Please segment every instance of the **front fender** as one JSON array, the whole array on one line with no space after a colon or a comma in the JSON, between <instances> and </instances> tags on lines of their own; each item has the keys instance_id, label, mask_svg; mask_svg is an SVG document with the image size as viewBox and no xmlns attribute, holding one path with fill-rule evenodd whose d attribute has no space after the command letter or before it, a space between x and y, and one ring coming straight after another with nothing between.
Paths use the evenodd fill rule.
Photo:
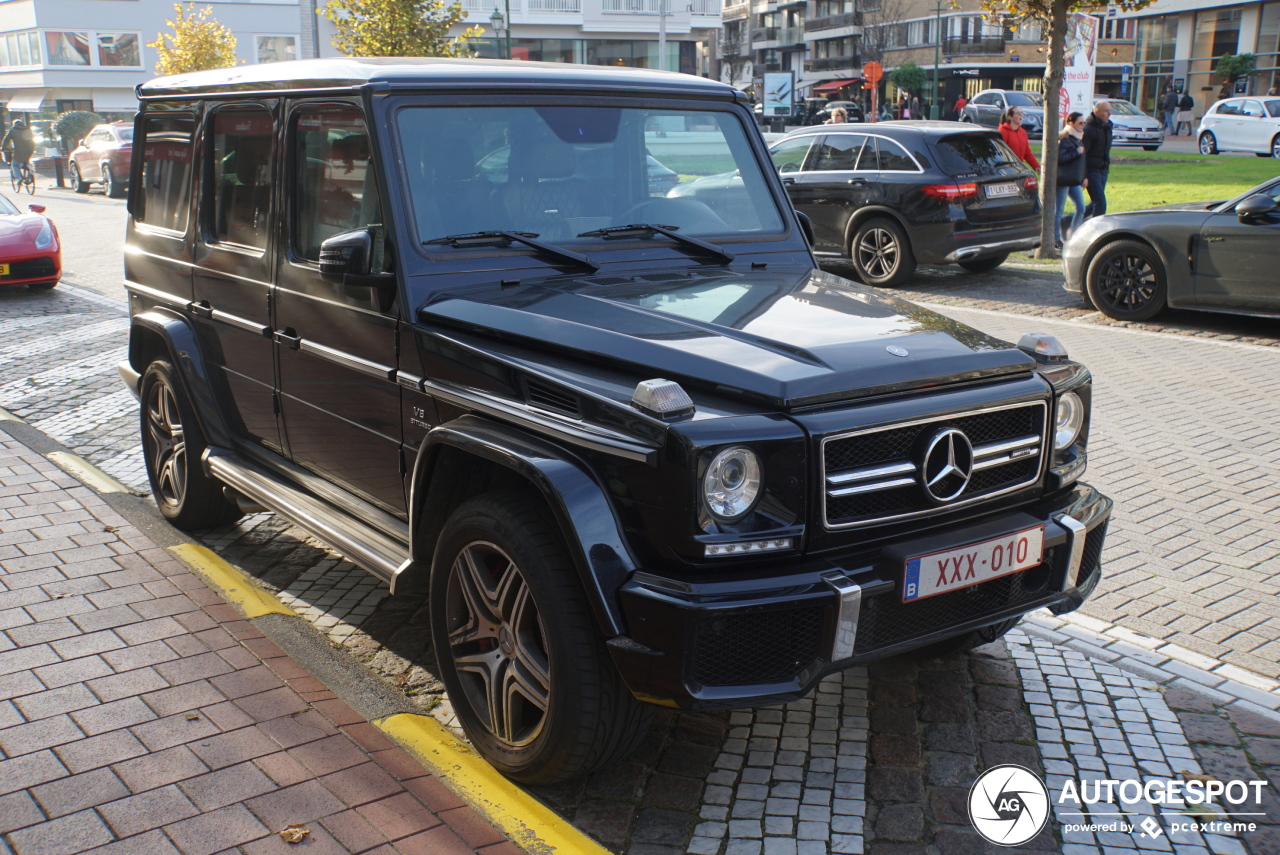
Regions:
<instances>
[{"instance_id":1,"label":"front fender","mask_svg":"<svg viewBox=\"0 0 1280 855\"><path fill-rule=\"evenodd\" d=\"M156 357L167 357L179 372L197 416L207 444L222 447L232 447L231 434L222 416L214 386L195 331L186 317L172 310L157 307L132 316L129 346L129 365L141 376Z\"/></svg>"},{"instance_id":2,"label":"front fender","mask_svg":"<svg viewBox=\"0 0 1280 855\"><path fill-rule=\"evenodd\" d=\"M439 533L452 509L455 484L443 483L436 470L441 452L449 447L505 469L529 483L546 501L562 534L601 632L610 638L624 633L624 621L616 593L638 566L625 541L611 502L584 462L563 449L515 428L469 414L430 430L418 452L411 481L409 503L412 562L421 569L431 565Z\"/></svg>"}]
</instances>

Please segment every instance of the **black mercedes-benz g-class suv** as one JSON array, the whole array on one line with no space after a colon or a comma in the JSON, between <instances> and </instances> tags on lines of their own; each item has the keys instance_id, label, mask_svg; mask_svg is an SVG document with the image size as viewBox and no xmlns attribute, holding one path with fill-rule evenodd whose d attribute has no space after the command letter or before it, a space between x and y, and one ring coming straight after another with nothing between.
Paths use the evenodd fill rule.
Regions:
<instances>
[{"instance_id":1,"label":"black mercedes-benz g-class suv","mask_svg":"<svg viewBox=\"0 0 1280 855\"><path fill-rule=\"evenodd\" d=\"M140 395L142 444L157 505L178 528L224 525L255 504L277 511L400 591L427 592L440 674L474 747L510 777L548 783L595 767L637 745L651 707L719 708L778 703L807 693L828 672L928 644L972 645L996 637L1032 609L1074 610L1097 585L1110 501L1084 484L1091 378L1051 337L1028 335L1017 346L819 270L740 91L689 75L583 66L471 60L334 59L249 66L165 78L141 85L125 260L133 326L122 378ZM695 194L676 191L699 177L737 173ZM652 160L679 179L654 183Z\"/></svg>"}]
</instances>

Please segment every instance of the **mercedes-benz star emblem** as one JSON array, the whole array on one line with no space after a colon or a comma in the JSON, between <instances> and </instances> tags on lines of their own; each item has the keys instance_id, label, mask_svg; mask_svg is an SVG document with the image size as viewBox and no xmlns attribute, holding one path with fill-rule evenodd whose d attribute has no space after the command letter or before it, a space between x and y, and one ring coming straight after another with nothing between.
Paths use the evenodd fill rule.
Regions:
<instances>
[{"instance_id":1,"label":"mercedes-benz star emblem","mask_svg":"<svg viewBox=\"0 0 1280 855\"><path fill-rule=\"evenodd\" d=\"M940 503L950 502L960 496L968 485L973 472L973 448L967 436L960 429L948 428L940 431L931 439L926 448L920 469L922 486L929 497Z\"/></svg>"},{"instance_id":2,"label":"mercedes-benz star emblem","mask_svg":"<svg viewBox=\"0 0 1280 855\"><path fill-rule=\"evenodd\" d=\"M906 357L910 354L907 349L897 346L890 345L885 348L890 354L901 357Z\"/></svg>"}]
</instances>

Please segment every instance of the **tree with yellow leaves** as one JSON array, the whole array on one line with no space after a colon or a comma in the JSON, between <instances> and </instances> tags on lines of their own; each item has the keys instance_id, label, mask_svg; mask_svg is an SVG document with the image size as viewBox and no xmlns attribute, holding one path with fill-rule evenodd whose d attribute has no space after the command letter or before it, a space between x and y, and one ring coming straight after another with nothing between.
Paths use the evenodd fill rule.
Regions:
<instances>
[{"instance_id":1,"label":"tree with yellow leaves","mask_svg":"<svg viewBox=\"0 0 1280 855\"><path fill-rule=\"evenodd\" d=\"M479 37L484 31L478 27L469 28L458 37L451 37L448 32L453 25L463 22L467 16L458 2L447 3L443 0L331 0L319 13L334 23L337 30L331 44L346 56L468 56L472 53L465 43L467 39Z\"/></svg>"},{"instance_id":2,"label":"tree with yellow leaves","mask_svg":"<svg viewBox=\"0 0 1280 855\"><path fill-rule=\"evenodd\" d=\"M211 7L196 11L194 4L189 4L185 10L181 4L175 3L176 20L167 20L166 24L173 29L173 34L158 33L156 41L147 45L157 51L157 74L169 75L201 70L228 67L236 64L236 39L229 28L211 17Z\"/></svg>"}]
</instances>

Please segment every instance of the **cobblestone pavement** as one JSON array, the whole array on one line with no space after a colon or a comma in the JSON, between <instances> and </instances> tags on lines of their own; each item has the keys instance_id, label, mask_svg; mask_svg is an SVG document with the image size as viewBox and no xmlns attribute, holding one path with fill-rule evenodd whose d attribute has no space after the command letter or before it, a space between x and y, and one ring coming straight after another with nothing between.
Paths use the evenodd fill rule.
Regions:
<instances>
[{"instance_id":1,"label":"cobblestone pavement","mask_svg":"<svg viewBox=\"0 0 1280 855\"><path fill-rule=\"evenodd\" d=\"M1172 336L1119 328L1070 312L1070 299L1050 277L1032 273L986 278L925 269L904 296L951 302L947 313L1007 338L1036 327L1057 334L1098 377L1089 480L1117 499L1117 513L1104 561L1105 580L1083 618L1106 635L1086 643L1035 624L969 656L853 670L829 679L815 696L783 708L730 714L660 712L654 730L637 755L596 775L536 794L612 848L636 854L848 851L896 855L947 855L986 850L961 810L960 794L996 758L1020 757L1027 767L1055 775L1141 768L1148 738L1193 755L1162 753L1172 773L1267 776L1280 785L1271 709L1276 708L1278 606L1277 483L1280 423L1276 342L1247 319L1214 319L1207 334ZM0 405L38 424L133 486L143 486L136 453L134 403L119 399L112 364L124 342L112 327L123 315L109 303L75 288L41 295L0 294L0 327L5 347L81 335L73 344L44 351L38 372L20 360L0 364ZM362 572L275 516L260 513L205 538L222 555L253 573L348 651L447 723L455 723L434 671L422 600L383 595ZM1172 849L1168 835L1064 839L1057 823L1049 837L1027 845L1074 855ZM1178 842L1178 855L1233 855L1245 851L1234 837L1210 835ZM1171 682L1187 668L1213 669L1223 693L1188 693ZM1280 853L1273 826L1243 837L1251 855ZM60 384L55 368L80 364L84 381ZM1076 741L1097 728L1120 729L1123 740ZM1132 718L1122 701L1137 700L1147 720ZM1251 689L1260 709L1232 701ZM1058 678L1088 681L1088 687L1055 685ZM1272 823L1280 813L1274 800L1265 808ZM1054 695L1078 692L1076 702Z\"/></svg>"},{"instance_id":2,"label":"cobblestone pavement","mask_svg":"<svg viewBox=\"0 0 1280 855\"><path fill-rule=\"evenodd\" d=\"M268 639L166 551L159 548L95 494L42 457L0 431L0 851L22 855L88 852L124 855L267 855L292 849L278 833L295 823L308 829L302 850L315 854L341 852L518 855L518 848Z\"/></svg>"}]
</instances>

